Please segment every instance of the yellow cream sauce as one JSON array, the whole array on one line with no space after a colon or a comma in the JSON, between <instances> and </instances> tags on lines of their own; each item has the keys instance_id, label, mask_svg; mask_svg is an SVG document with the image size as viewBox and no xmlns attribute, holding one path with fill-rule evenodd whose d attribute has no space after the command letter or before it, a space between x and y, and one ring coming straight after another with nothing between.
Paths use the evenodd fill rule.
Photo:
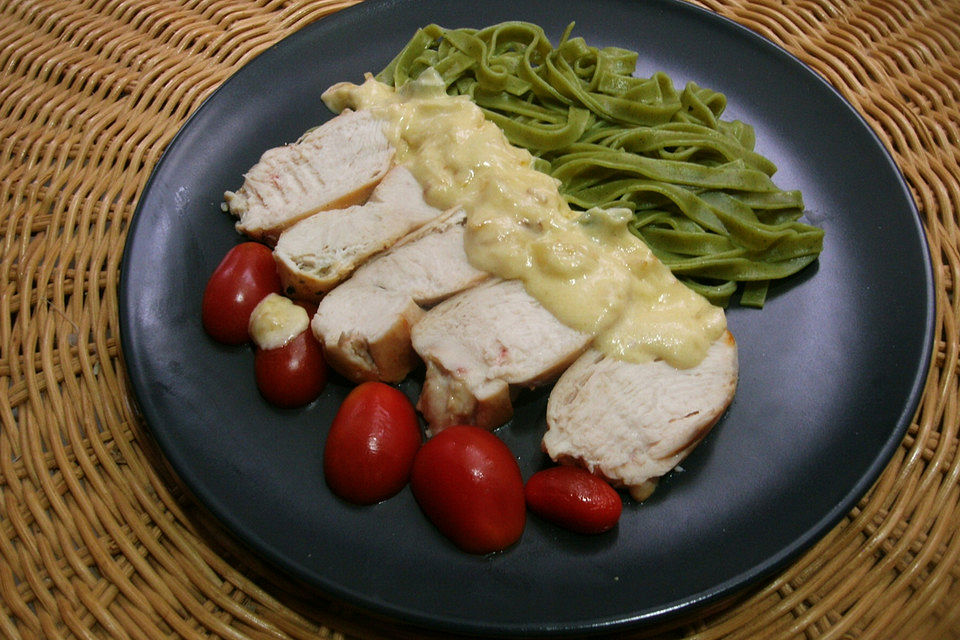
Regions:
<instances>
[{"instance_id":1,"label":"yellow cream sauce","mask_svg":"<svg viewBox=\"0 0 960 640\"><path fill-rule=\"evenodd\" d=\"M530 152L510 145L498 126L486 120L481 110L466 97L448 97L438 76L427 73L398 91L369 77L362 85L341 82L324 93L323 99L332 110L368 109L384 121L387 138L395 145L397 162L407 166L425 188L426 202L438 208L464 207L468 217L464 248L472 265L504 279L521 279L529 293L562 322L575 329L595 336L593 346L610 356L637 363L660 358L681 369L697 365L726 326L724 312L682 284L627 227L631 212L624 210L574 212L560 196L557 180L535 169Z\"/></svg>"},{"instance_id":2,"label":"yellow cream sauce","mask_svg":"<svg viewBox=\"0 0 960 640\"><path fill-rule=\"evenodd\" d=\"M282 347L308 328L310 320L306 310L299 306L289 299L275 293L270 293L257 304L251 313L248 328L252 340L259 349L274 349Z\"/></svg>"}]
</instances>

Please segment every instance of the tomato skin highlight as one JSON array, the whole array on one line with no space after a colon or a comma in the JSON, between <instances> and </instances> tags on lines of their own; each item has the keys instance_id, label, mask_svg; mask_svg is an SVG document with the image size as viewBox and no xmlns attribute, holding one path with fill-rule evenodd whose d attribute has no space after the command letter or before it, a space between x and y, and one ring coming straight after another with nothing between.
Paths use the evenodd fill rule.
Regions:
<instances>
[{"instance_id":1,"label":"tomato skin highlight","mask_svg":"<svg viewBox=\"0 0 960 640\"><path fill-rule=\"evenodd\" d=\"M271 250L258 242L245 242L235 246L227 253L209 279L204 291L201 309L203 328L215 341L231 345L239 345L249 341L248 325L251 312L268 293L282 293L282 287Z\"/></svg>"},{"instance_id":2,"label":"tomato skin highlight","mask_svg":"<svg viewBox=\"0 0 960 640\"><path fill-rule=\"evenodd\" d=\"M610 530L616 525L622 512L622 498L608 483L584 469L572 466L558 466L536 472L528 479L525 489L526 503L529 510L544 519L574 532L586 534L599 534Z\"/></svg>"},{"instance_id":3,"label":"tomato skin highlight","mask_svg":"<svg viewBox=\"0 0 960 640\"><path fill-rule=\"evenodd\" d=\"M410 481L413 494L425 515L443 534L464 551L476 554L485 554L503 550L519 540L525 527L526 511L522 476L517 462L509 448L495 434L476 426L451 426L438 433L425 443L415 457Z\"/></svg>"},{"instance_id":4,"label":"tomato skin highlight","mask_svg":"<svg viewBox=\"0 0 960 640\"><path fill-rule=\"evenodd\" d=\"M382 501L396 494L407 484L415 455L420 448L422 437L415 409L405 393L385 383L372 381L360 384L347 395L333 420L324 449L324 473L327 484L336 495L349 502L366 505Z\"/></svg>"},{"instance_id":5,"label":"tomato skin highlight","mask_svg":"<svg viewBox=\"0 0 960 640\"><path fill-rule=\"evenodd\" d=\"M254 356L254 370L257 386L262 396L271 404L284 408L295 408L308 404L319 397L325 386L328 378L327 369L320 344L308 329L299 334L282 347L271 349L257 349Z\"/></svg>"}]
</instances>

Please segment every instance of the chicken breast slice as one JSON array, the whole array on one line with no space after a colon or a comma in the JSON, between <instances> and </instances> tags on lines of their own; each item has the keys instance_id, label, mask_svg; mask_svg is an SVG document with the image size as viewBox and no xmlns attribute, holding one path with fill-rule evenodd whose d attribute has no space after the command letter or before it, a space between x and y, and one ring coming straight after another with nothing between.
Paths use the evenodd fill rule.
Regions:
<instances>
[{"instance_id":1,"label":"chicken breast slice","mask_svg":"<svg viewBox=\"0 0 960 640\"><path fill-rule=\"evenodd\" d=\"M302 219L319 211L346 207L364 202L392 165L394 150L384 134L382 122L366 111L346 111L306 133L294 143L267 150L245 175L243 185L234 192L228 191L223 196L228 210L239 219L235 228L248 236L273 244L283 229Z\"/></svg>"},{"instance_id":2,"label":"chicken breast slice","mask_svg":"<svg viewBox=\"0 0 960 640\"><path fill-rule=\"evenodd\" d=\"M379 380L385 382L400 382L420 362L410 345L410 334L413 327L424 315L424 310L408 295L365 283L353 283L349 280L323 298L311 322L311 330L323 347L326 362L336 371L353 382L358 383L369 380Z\"/></svg>"},{"instance_id":3,"label":"chicken breast slice","mask_svg":"<svg viewBox=\"0 0 960 640\"><path fill-rule=\"evenodd\" d=\"M298 299L317 301L327 292L346 279L362 264L376 254L395 244L406 235L441 215L442 211L427 204L424 199L423 189L407 168L398 165L387 174L373 192L366 203L339 210L323 211L312 215L283 230L273 250L282 284L287 294Z\"/></svg>"},{"instance_id":4,"label":"chicken breast slice","mask_svg":"<svg viewBox=\"0 0 960 640\"><path fill-rule=\"evenodd\" d=\"M321 301L311 323L311 329L324 348L327 361L340 374L357 383L368 380L400 382L420 361L411 343L411 329L425 313L423 309L481 282L489 275L471 266L462 247L466 214L463 209L454 209L406 237L398 244L364 264L350 278L327 294Z\"/></svg>"},{"instance_id":5,"label":"chicken breast slice","mask_svg":"<svg viewBox=\"0 0 960 640\"><path fill-rule=\"evenodd\" d=\"M426 314L413 328L412 341L415 351L426 364L426 374L417 407L423 415L431 435L453 424L472 424L492 429L508 421L513 415L512 394L520 387L532 388L551 382L587 348L591 337L564 325L527 293L521 281L492 279L440 303Z\"/></svg>"},{"instance_id":6,"label":"chicken breast slice","mask_svg":"<svg viewBox=\"0 0 960 640\"><path fill-rule=\"evenodd\" d=\"M443 300L477 284L488 278L489 274L472 266L467 257L464 247L464 237L467 219L467 212L461 208L453 208L405 237L389 250L366 263L355 272L350 281L374 285L387 290L406 293L421 307L431 307Z\"/></svg>"},{"instance_id":7,"label":"chicken breast slice","mask_svg":"<svg viewBox=\"0 0 960 640\"><path fill-rule=\"evenodd\" d=\"M662 361L637 364L616 360L590 348L560 377L550 394L547 409L547 430L542 441L544 451L557 462L582 466L619 487L626 487L636 500L646 499L653 491L659 478L679 464L720 418L733 399L738 377L737 343L728 331L713 343L701 363L689 369L678 369Z\"/></svg>"}]
</instances>

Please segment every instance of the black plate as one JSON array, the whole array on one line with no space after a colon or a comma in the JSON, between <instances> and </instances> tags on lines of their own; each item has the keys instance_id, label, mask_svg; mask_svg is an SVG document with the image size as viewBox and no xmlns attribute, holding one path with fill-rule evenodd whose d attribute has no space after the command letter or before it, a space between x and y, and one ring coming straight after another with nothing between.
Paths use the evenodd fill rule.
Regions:
<instances>
[{"instance_id":1,"label":"black plate","mask_svg":"<svg viewBox=\"0 0 960 640\"><path fill-rule=\"evenodd\" d=\"M366 2L312 25L263 53L222 86L192 117L167 150L139 201L122 264L121 313L123 354L145 419L175 470L209 509L245 543L283 570L337 599L404 621L450 631L525 634L598 631L659 620L727 596L788 563L837 523L869 488L900 442L922 392L930 355L934 310L931 268L919 217L900 173L871 130L839 95L801 63L750 31L693 6L673 1L568 0L461 2L413 1ZM537 22L555 41L570 20L591 45L620 45L640 51L639 75L665 70L679 86L690 80L728 95L726 115L755 125L759 150L779 164L778 185L803 190L811 221L827 231L820 263L779 286L763 311L733 308L728 321L740 344L741 374L738 393L728 413L704 442L643 506L628 501L618 529L600 537L578 537L531 518L520 544L499 555L478 558L458 552L421 516L409 491L374 507L354 508L335 499L324 486L320 461L326 429L347 386L332 383L318 402L303 411L280 411L264 404L254 387L250 349L218 347L202 331L198 312L206 279L238 237L220 206L223 190L239 187L242 174L267 148L294 140L306 129L330 117L318 95L330 84L381 69L421 24L480 27L510 18ZM546 394L537 392L522 399L516 420L498 431L518 455L525 477L546 462L539 450Z\"/></svg>"}]
</instances>

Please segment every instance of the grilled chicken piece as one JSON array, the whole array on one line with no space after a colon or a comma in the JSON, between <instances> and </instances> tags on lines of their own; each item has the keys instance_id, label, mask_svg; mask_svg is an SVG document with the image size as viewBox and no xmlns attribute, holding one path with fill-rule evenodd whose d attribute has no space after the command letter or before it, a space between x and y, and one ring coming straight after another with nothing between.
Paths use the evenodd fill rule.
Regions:
<instances>
[{"instance_id":1,"label":"grilled chicken piece","mask_svg":"<svg viewBox=\"0 0 960 640\"><path fill-rule=\"evenodd\" d=\"M311 330L323 347L325 359L332 368L352 382L358 383L368 380L378 380L386 382L400 382L420 361L410 346L410 331L425 313L409 295L392 291L373 285L348 281L333 290L323 298L311 322Z\"/></svg>"},{"instance_id":2,"label":"grilled chicken piece","mask_svg":"<svg viewBox=\"0 0 960 640\"><path fill-rule=\"evenodd\" d=\"M374 255L393 245L406 235L441 215L442 211L427 204L423 196L423 189L407 168L398 166L390 170L373 192L366 203L339 210L323 211L312 215L286 229L280 236L274 251L282 284L286 293L294 298L316 301L352 274L355 269Z\"/></svg>"},{"instance_id":3,"label":"grilled chicken piece","mask_svg":"<svg viewBox=\"0 0 960 640\"><path fill-rule=\"evenodd\" d=\"M411 344L411 329L424 313L422 309L483 281L489 275L470 266L462 245L466 213L461 209L454 209L406 237L391 249L373 258L358 269L353 276L327 294L321 301L311 324L312 331L323 346L328 363L342 375L355 382L370 380L400 382L420 362Z\"/></svg>"},{"instance_id":4,"label":"grilled chicken piece","mask_svg":"<svg viewBox=\"0 0 960 640\"><path fill-rule=\"evenodd\" d=\"M591 336L572 329L563 324L526 292L521 281L492 279L440 303L426 314L412 329L413 348L426 364L426 375L417 406L427 421L428 431L434 434L453 424L473 424L487 428L495 428L512 418L512 392L521 387L531 388L551 382L587 348Z\"/></svg>"},{"instance_id":5,"label":"grilled chicken piece","mask_svg":"<svg viewBox=\"0 0 960 640\"><path fill-rule=\"evenodd\" d=\"M659 478L680 463L718 420L732 401L738 377L737 347L732 335L728 331L712 344L702 362L690 369L677 369L662 361L637 364L616 360L591 348L561 376L551 392L547 408L548 429L542 441L544 451L556 462L580 465L620 487L626 487L634 499L643 500L652 493Z\"/></svg>"},{"instance_id":6,"label":"grilled chicken piece","mask_svg":"<svg viewBox=\"0 0 960 640\"><path fill-rule=\"evenodd\" d=\"M454 208L405 237L388 251L371 260L356 271L350 280L378 286L388 290L407 293L421 307L431 307L443 300L483 281L490 275L473 267L468 260L464 247L464 238L467 215L463 208Z\"/></svg>"},{"instance_id":7,"label":"grilled chicken piece","mask_svg":"<svg viewBox=\"0 0 960 640\"><path fill-rule=\"evenodd\" d=\"M319 211L345 207L364 202L391 167L394 151L383 132L382 123L367 111L344 111L340 115L309 131L294 143L268 150L245 175L243 185L235 192L228 191L223 195L228 210L239 218L236 228L248 236L273 244L283 229L300 220Z\"/></svg>"}]
</instances>

